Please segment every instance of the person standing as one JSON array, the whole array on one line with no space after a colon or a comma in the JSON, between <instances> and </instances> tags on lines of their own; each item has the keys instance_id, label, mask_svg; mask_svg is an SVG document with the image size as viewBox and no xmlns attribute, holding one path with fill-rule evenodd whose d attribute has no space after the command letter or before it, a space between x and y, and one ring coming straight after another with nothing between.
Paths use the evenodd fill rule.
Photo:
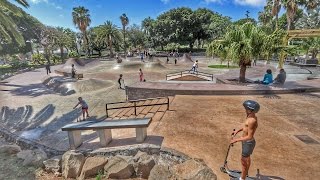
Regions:
<instances>
[{"instance_id":1,"label":"person standing","mask_svg":"<svg viewBox=\"0 0 320 180\"><path fill-rule=\"evenodd\" d=\"M73 109L74 109L79 105L81 105L82 110L83 120L85 120L85 115L86 113L87 117L90 117L88 113L88 106L86 102L81 98L83 97L79 97L78 100L79 101Z\"/></svg>"},{"instance_id":2,"label":"person standing","mask_svg":"<svg viewBox=\"0 0 320 180\"><path fill-rule=\"evenodd\" d=\"M139 70L139 74L140 82L143 82L144 80L144 75L141 68Z\"/></svg>"},{"instance_id":3,"label":"person standing","mask_svg":"<svg viewBox=\"0 0 320 180\"><path fill-rule=\"evenodd\" d=\"M119 89L124 89L126 88L122 88L122 81L124 85L124 81L123 76L121 73L118 80L119 86L118 90Z\"/></svg>"},{"instance_id":4,"label":"person standing","mask_svg":"<svg viewBox=\"0 0 320 180\"><path fill-rule=\"evenodd\" d=\"M254 135L258 126L258 122L257 120L256 113L258 113L260 109L260 104L255 101L250 100L246 100L243 104L244 107L246 112L246 116L247 116L243 127L236 131L233 137L235 137L237 133L243 131L242 137L238 138L232 138L229 144L233 144L238 142L242 142L242 152L241 163L242 167L241 176L239 180L245 180L248 174L248 171L250 167L251 162L250 155L252 154L255 147L256 142L254 138Z\"/></svg>"},{"instance_id":5,"label":"person standing","mask_svg":"<svg viewBox=\"0 0 320 180\"><path fill-rule=\"evenodd\" d=\"M72 66L71 70L72 78L75 78L76 72L76 70L73 63Z\"/></svg>"},{"instance_id":6,"label":"person standing","mask_svg":"<svg viewBox=\"0 0 320 180\"><path fill-rule=\"evenodd\" d=\"M173 60L175 61L175 66L177 63L177 59Z\"/></svg>"},{"instance_id":7,"label":"person standing","mask_svg":"<svg viewBox=\"0 0 320 180\"><path fill-rule=\"evenodd\" d=\"M167 56L167 65L169 62L169 56Z\"/></svg>"},{"instance_id":8,"label":"person standing","mask_svg":"<svg viewBox=\"0 0 320 180\"><path fill-rule=\"evenodd\" d=\"M47 63L46 66L45 65L47 75L49 75L49 73L51 73L50 67L50 63Z\"/></svg>"}]
</instances>

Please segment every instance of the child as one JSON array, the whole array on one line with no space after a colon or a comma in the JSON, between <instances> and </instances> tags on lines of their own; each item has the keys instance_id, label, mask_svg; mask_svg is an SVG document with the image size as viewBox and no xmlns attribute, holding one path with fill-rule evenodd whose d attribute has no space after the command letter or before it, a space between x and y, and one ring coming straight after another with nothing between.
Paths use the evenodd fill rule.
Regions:
<instances>
[{"instance_id":1,"label":"child","mask_svg":"<svg viewBox=\"0 0 320 180\"><path fill-rule=\"evenodd\" d=\"M73 63L72 66L71 70L72 76L72 78L75 78L76 72L76 70Z\"/></svg>"},{"instance_id":2,"label":"child","mask_svg":"<svg viewBox=\"0 0 320 180\"><path fill-rule=\"evenodd\" d=\"M144 77L143 73L140 67L139 72L140 82L143 82L144 78Z\"/></svg>"},{"instance_id":3,"label":"child","mask_svg":"<svg viewBox=\"0 0 320 180\"><path fill-rule=\"evenodd\" d=\"M123 88L122 87L121 81L122 83L124 81L122 77L124 76L121 74L120 75L120 76L118 80L119 86L118 90L119 89L125 89Z\"/></svg>"},{"instance_id":4,"label":"child","mask_svg":"<svg viewBox=\"0 0 320 180\"><path fill-rule=\"evenodd\" d=\"M85 120L85 112L87 115L87 117L90 117L88 113L88 106L86 102L81 98L83 97L79 97L78 99L79 101L75 107L72 109L74 109L80 104L82 108L83 120Z\"/></svg>"}]
</instances>

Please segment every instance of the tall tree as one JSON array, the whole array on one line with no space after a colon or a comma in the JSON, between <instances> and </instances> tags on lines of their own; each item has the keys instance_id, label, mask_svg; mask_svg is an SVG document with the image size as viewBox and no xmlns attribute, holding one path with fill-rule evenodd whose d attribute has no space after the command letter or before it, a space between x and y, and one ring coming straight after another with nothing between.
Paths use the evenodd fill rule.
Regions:
<instances>
[{"instance_id":1,"label":"tall tree","mask_svg":"<svg viewBox=\"0 0 320 180\"><path fill-rule=\"evenodd\" d=\"M281 9L281 0L273 0L272 11L272 16L275 17L276 27L277 30L278 28L278 16Z\"/></svg>"},{"instance_id":2,"label":"tall tree","mask_svg":"<svg viewBox=\"0 0 320 180\"><path fill-rule=\"evenodd\" d=\"M110 52L110 57L112 57L114 56L113 51L113 44L119 41L120 41L121 38L120 37L119 32L116 25L115 25L110 21L106 21L103 26L102 24L100 27L103 28L101 32L100 30L99 37L101 38L105 41L109 48Z\"/></svg>"},{"instance_id":3,"label":"tall tree","mask_svg":"<svg viewBox=\"0 0 320 180\"><path fill-rule=\"evenodd\" d=\"M0 44L10 43L14 40L15 41L20 45L25 45L25 43L24 39L22 35L19 31L19 28L16 23L10 16L10 14L14 14L14 15L22 17L24 15L17 8L17 7L6 0L1 0L0 3L0 40ZM15 0L16 2L26 8L30 6L29 5L26 0ZM1 49L1 44L0 46Z\"/></svg>"},{"instance_id":4,"label":"tall tree","mask_svg":"<svg viewBox=\"0 0 320 180\"><path fill-rule=\"evenodd\" d=\"M76 27L82 32L84 42L86 47L87 52L87 55L90 55L89 42L86 32L87 32L87 27L90 26L91 21L90 17L89 10L82 6L77 7L73 8L72 16L73 18L73 22Z\"/></svg>"},{"instance_id":5,"label":"tall tree","mask_svg":"<svg viewBox=\"0 0 320 180\"><path fill-rule=\"evenodd\" d=\"M127 49L126 44L126 37L125 39L126 35L126 27L129 23L129 19L124 12L120 17L121 22L122 26L123 33L124 49L126 55L127 53L126 47Z\"/></svg>"}]
</instances>

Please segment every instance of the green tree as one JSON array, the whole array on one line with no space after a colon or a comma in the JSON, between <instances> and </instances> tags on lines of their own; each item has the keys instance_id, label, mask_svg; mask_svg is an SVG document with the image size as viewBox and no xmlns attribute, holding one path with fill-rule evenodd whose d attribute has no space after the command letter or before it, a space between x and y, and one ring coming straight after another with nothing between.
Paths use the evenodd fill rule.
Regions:
<instances>
[{"instance_id":1,"label":"green tree","mask_svg":"<svg viewBox=\"0 0 320 180\"><path fill-rule=\"evenodd\" d=\"M255 25L257 24L257 21L255 19L251 18L242 18L244 19L240 19L234 22L235 25L242 25L248 23L246 22L250 22Z\"/></svg>"},{"instance_id":2,"label":"green tree","mask_svg":"<svg viewBox=\"0 0 320 180\"><path fill-rule=\"evenodd\" d=\"M125 54L127 54L126 45L126 27L129 23L129 19L124 12L120 17L121 22L122 26L123 36L124 46L124 50Z\"/></svg>"},{"instance_id":3,"label":"green tree","mask_svg":"<svg viewBox=\"0 0 320 180\"><path fill-rule=\"evenodd\" d=\"M128 28L128 38L129 44L130 42L132 46L136 48L139 47L144 47L146 38L145 34L140 26L139 26L135 24L132 25L132 26Z\"/></svg>"},{"instance_id":4,"label":"green tree","mask_svg":"<svg viewBox=\"0 0 320 180\"><path fill-rule=\"evenodd\" d=\"M308 57L308 54L311 53L312 57L312 59L315 59L320 50L320 38L318 37L314 38L310 38L306 39L303 40L302 47L305 51L307 56L305 57Z\"/></svg>"},{"instance_id":5,"label":"green tree","mask_svg":"<svg viewBox=\"0 0 320 180\"><path fill-rule=\"evenodd\" d=\"M316 7L318 8L312 10L308 10L304 12L303 13L302 17L297 20L296 27L299 29L313 29L320 28L320 6Z\"/></svg>"},{"instance_id":6,"label":"green tree","mask_svg":"<svg viewBox=\"0 0 320 180\"><path fill-rule=\"evenodd\" d=\"M22 35L19 31L16 22L10 17L10 13L12 16L12 14L16 16L22 17L23 15L16 6L12 4L6 0L1 0L0 3L0 10L1 8L0 15L0 40L1 44L7 43L11 43L14 39L19 45L23 46L26 44ZM30 6L29 5L26 0L16 0L16 2L26 8Z\"/></svg>"},{"instance_id":7,"label":"green tree","mask_svg":"<svg viewBox=\"0 0 320 180\"><path fill-rule=\"evenodd\" d=\"M82 32L82 34L85 46L86 46L87 54L88 55L90 54L89 43L89 42L86 32L87 34L87 27L90 26L91 21L90 17L89 10L82 6L77 7L73 8L72 16L74 25Z\"/></svg>"},{"instance_id":8,"label":"green tree","mask_svg":"<svg viewBox=\"0 0 320 180\"><path fill-rule=\"evenodd\" d=\"M89 43L90 41L90 46L93 50L98 51L100 58L102 54L101 51L107 48L107 42L106 44L105 39L102 38L101 35L103 33L104 29L102 26L97 26L99 27L94 27L89 29L89 34L88 32L90 38Z\"/></svg>"},{"instance_id":9,"label":"green tree","mask_svg":"<svg viewBox=\"0 0 320 180\"><path fill-rule=\"evenodd\" d=\"M119 31L118 30L116 25L115 25L110 21L106 21L103 26L102 24L100 27L103 29L100 31L99 32L98 37L104 40L108 46L110 51L110 57L112 57L114 56L113 49L113 44L115 44L121 40Z\"/></svg>"},{"instance_id":10,"label":"green tree","mask_svg":"<svg viewBox=\"0 0 320 180\"><path fill-rule=\"evenodd\" d=\"M226 58L230 59L239 64L240 68L240 72L239 79L240 82L245 82L246 66L251 64L252 58L257 58L260 54L262 48L264 36L263 31L258 28L252 23L248 22L240 26L236 26L228 31L223 38L220 43L222 43L223 47L216 48L214 52L209 52L215 49L213 48L207 50L208 53L212 53L223 54L227 52L226 56L221 58Z\"/></svg>"}]
</instances>

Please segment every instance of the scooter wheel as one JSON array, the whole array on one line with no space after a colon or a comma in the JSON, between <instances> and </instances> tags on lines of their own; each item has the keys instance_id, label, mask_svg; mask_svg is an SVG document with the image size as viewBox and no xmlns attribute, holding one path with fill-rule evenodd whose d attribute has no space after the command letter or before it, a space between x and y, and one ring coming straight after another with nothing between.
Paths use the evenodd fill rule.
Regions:
<instances>
[{"instance_id":1,"label":"scooter wheel","mask_svg":"<svg viewBox=\"0 0 320 180\"><path fill-rule=\"evenodd\" d=\"M227 173L225 167L220 167L220 171L224 173Z\"/></svg>"}]
</instances>

